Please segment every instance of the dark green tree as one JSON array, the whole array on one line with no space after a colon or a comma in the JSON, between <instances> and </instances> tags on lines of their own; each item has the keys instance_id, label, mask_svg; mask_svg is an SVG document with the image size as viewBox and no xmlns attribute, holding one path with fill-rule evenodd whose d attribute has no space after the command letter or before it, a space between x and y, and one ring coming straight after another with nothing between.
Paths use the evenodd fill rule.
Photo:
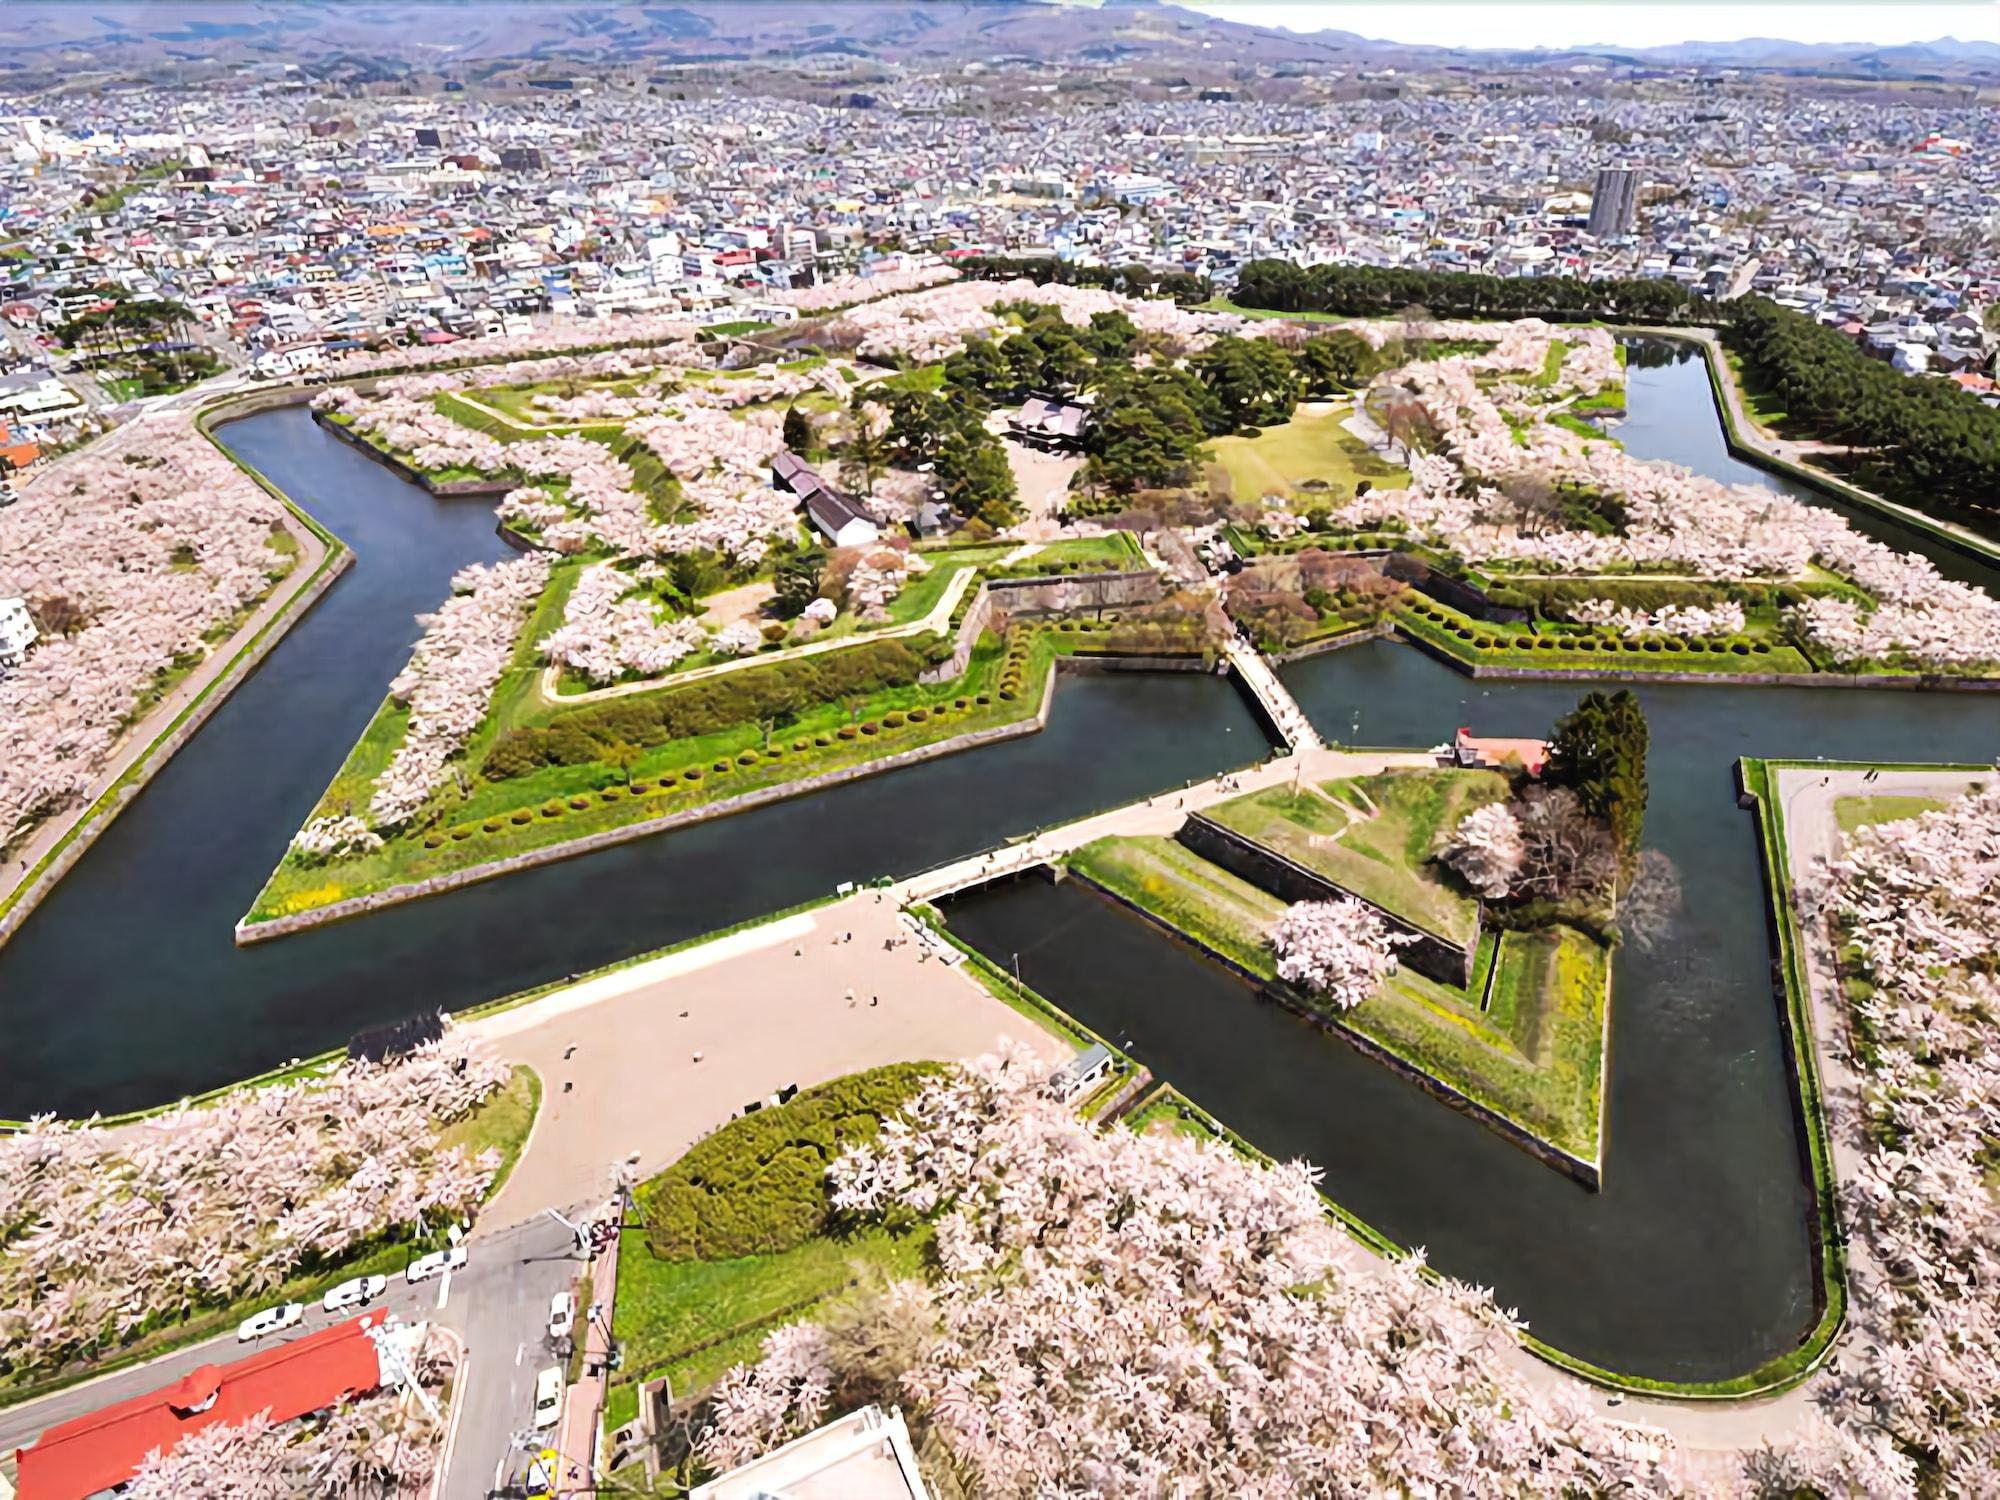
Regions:
<instances>
[{"instance_id":1,"label":"dark green tree","mask_svg":"<svg viewBox=\"0 0 2000 1500\"><path fill-rule=\"evenodd\" d=\"M1628 689L1609 695L1592 692L1554 727L1544 779L1548 784L1571 787L1586 812L1603 821L1611 830L1627 869L1636 858L1643 830L1648 792L1646 770L1649 735L1647 722L1637 697Z\"/></svg>"},{"instance_id":2,"label":"dark green tree","mask_svg":"<svg viewBox=\"0 0 2000 1500\"><path fill-rule=\"evenodd\" d=\"M1190 363L1199 379L1215 396L1232 429L1281 423L1289 419L1299 396L1299 384L1289 355L1270 341L1224 335Z\"/></svg>"},{"instance_id":3,"label":"dark green tree","mask_svg":"<svg viewBox=\"0 0 2000 1500\"><path fill-rule=\"evenodd\" d=\"M783 421L782 438L786 448L802 455L808 453L813 445L813 424L803 409L794 405L787 410Z\"/></svg>"},{"instance_id":4,"label":"dark green tree","mask_svg":"<svg viewBox=\"0 0 2000 1500\"><path fill-rule=\"evenodd\" d=\"M772 611L781 619L795 619L819 593L819 587L826 563L826 554L817 548L795 553L779 562L773 574L773 589Z\"/></svg>"}]
</instances>

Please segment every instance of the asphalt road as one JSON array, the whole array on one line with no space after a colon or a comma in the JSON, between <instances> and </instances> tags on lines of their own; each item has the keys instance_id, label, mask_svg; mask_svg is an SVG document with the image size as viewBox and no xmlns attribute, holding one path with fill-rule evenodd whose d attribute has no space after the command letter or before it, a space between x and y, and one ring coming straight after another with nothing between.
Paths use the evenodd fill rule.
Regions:
<instances>
[{"instance_id":1,"label":"asphalt road","mask_svg":"<svg viewBox=\"0 0 2000 1500\"><path fill-rule=\"evenodd\" d=\"M450 1277L410 1285L397 1274L372 1308L386 1308L408 1321L429 1320L458 1333L468 1351L445 1495L479 1500L524 1469L528 1456L514 1451L513 1435L530 1430L534 1376L554 1360L545 1335L551 1296L573 1284L582 1270L568 1231L551 1219L538 1219L470 1241L468 1265ZM204 1364L229 1362L286 1340L266 1338L253 1345L238 1344L234 1333L0 1412L0 1454L29 1445L47 1428L111 1404L161 1388ZM304 1320L286 1339L299 1337L355 1315L361 1308L329 1316L313 1301ZM329 1276L328 1288L345 1278Z\"/></svg>"}]
</instances>

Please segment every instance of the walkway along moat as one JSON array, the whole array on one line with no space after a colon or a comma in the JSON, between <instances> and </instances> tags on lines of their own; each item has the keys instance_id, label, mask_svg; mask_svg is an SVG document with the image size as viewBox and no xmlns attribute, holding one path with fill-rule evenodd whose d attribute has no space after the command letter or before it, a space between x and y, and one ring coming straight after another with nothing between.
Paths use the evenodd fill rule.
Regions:
<instances>
[{"instance_id":1,"label":"walkway along moat","mask_svg":"<svg viewBox=\"0 0 2000 1500\"><path fill-rule=\"evenodd\" d=\"M290 410L225 427L223 438L353 547L358 563L126 813L0 954L0 996L14 1061L0 1115L113 1110L160 1102L326 1048L391 1017L469 1005L821 895L838 882L915 869L1255 758L1266 743L1235 687L1210 675L1122 675L1066 681L1046 733L254 948L237 950L230 930L406 659L417 613L435 607L458 566L506 555L487 502L429 498ZM1684 1378L1738 1374L1795 1342L1812 1306L1795 1122L1784 1078L1752 825L1734 806L1730 767L1738 754L1983 761L2000 745L2000 703L1986 696L1642 685L1655 742L1648 838L1681 872L1683 908L1650 951L1628 942L1616 967L1605 1192L1593 1197L1288 1015L1255 1006L1237 983L1085 893L1027 884L961 905L963 931L1100 1030L1127 1035L1154 1069L1269 1151L1314 1158L1333 1197L1455 1274L1490 1283L1553 1344L1631 1373ZM1330 742L1433 745L1461 722L1498 734L1539 733L1583 691L1577 684L1477 684L1403 646L1383 641L1285 669L1284 680ZM1723 456L1701 365L1634 369L1627 445L1734 479L1763 479ZM1993 572L1947 557L1940 565L1996 588Z\"/></svg>"}]
</instances>

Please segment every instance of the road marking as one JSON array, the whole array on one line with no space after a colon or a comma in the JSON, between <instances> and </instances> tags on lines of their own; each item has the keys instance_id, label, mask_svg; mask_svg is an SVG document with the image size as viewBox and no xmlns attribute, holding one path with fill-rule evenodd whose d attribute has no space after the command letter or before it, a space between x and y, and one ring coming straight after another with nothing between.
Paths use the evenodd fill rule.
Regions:
<instances>
[{"instance_id":1,"label":"road marking","mask_svg":"<svg viewBox=\"0 0 2000 1500\"><path fill-rule=\"evenodd\" d=\"M439 1293L436 1304L436 1308L441 1311L447 1306L452 1273L448 1267L443 1273L440 1280Z\"/></svg>"},{"instance_id":2,"label":"road marking","mask_svg":"<svg viewBox=\"0 0 2000 1500\"><path fill-rule=\"evenodd\" d=\"M517 1351L515 1361L514 1361L516 1368L520 1368L525 1352L525 1342L517 1343Z\"/></svg>"}]
</instances>

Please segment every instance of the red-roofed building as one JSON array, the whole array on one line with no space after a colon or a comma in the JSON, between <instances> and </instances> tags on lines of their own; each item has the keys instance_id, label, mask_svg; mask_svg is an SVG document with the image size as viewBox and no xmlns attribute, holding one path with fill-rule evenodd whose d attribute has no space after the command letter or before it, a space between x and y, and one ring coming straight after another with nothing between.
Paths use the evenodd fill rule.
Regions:
<instances>
[{"instance_id":1,"label":"red-roofed building","mask_svg":"<svg viewBox=\"0 0 2000 1500\"><path fill-rule=\"evenodd\" d=\"M1538 739L1481 737L1473 736L1468 727L1460 726L1454 741L1454 757L1460 767L1502 769L1520 768L1533 778L1540 778L1548 760L1548 744Z\"/></svg>"},{"instance_id":2,"label":"red-roofed building","mask_svg":"<svg viewBox=\"0 0 2000 1500\"><path fill-rule=\"evenodd\" d=\"M286 1422L374 1390L384 1382L374 1335L389 1316L379 1310L263 1351L229 1365L203 1365L171 1385L45 1430L33 1447L17 1451L17 1500L84 1500L130 1480L150 1452L170 1452L190 1435L214 1424L238 1425L263 1412L274 1423Z\"/></svg>"}]
</instances>

